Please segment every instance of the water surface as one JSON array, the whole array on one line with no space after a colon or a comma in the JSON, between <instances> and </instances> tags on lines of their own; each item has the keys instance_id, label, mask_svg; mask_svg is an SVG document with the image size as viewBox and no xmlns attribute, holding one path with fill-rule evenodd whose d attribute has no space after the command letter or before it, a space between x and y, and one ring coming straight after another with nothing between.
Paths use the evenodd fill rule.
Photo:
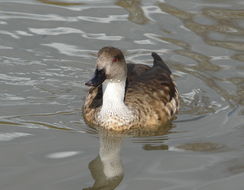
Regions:
<instances>
[{"instance_id":1,"label":"water surface","mask_svg":"<svg viewBox=\"0 0 244 190\"><path fill-rule=\"evenodd\" d=\"M126 189L205 190L210 189L219 190L244 190L244 185L244 106L244 4L243 0L169 0L151 1L141 0L96 0L92 1L84 0L71 1L61 0L0 0L0 152L0 190L6 190L57 189L61 190L96 189ZM181 95L181 110L169 131L142 137L112 137L98 133L86 125L81 117L81 107L88 89L83 84L93 74L97 50L107 45L119 47L124 51L128 62L152 64L150 53L154 51L161 55L173 72Z\"/></svg>"}]
</instances>

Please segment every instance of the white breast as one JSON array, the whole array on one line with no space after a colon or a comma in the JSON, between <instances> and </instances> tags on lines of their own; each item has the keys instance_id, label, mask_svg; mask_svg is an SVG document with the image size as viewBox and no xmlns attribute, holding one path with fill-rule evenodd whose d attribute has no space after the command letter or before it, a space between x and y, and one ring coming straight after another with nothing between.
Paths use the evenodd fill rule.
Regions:
<instances>
[{"instance_id":1,"label":"white breast","mask_svg":"<svg viewBox=\"0 0 244 190\"><path fill-rule=\"evenodd\" d=\"M114 82L109 81L105 81L103 84L103 101L101 109L97 116L99 122L112 123L117 123L117 125L123 125L127 124L133 120L133 112L124 104L125 88L125 81L118 81Z\"/></svg>"}]
</instances>

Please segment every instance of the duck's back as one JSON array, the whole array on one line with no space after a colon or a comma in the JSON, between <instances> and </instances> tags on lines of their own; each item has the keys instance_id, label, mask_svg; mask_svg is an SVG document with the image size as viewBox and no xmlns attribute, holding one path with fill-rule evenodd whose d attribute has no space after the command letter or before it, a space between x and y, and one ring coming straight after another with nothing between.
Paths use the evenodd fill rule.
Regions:
<instances>
[{"instance_id":1,"label":"duck's back","mask_svg":"<svg viewBox=\"0 0 244 190\"><path fill-rule=\"evenodd\" d=\"M165 124L168 121L172 119L175 114L178 110L179 106L178 93L176 86L171 76L171 72L167 66L157 54L153 53L154 61L153 67L141 66L146 68L141 72L136 76L134 75L133 80L128 80L128 82L125 97L125 102L130 108L134 109L139 118L135 125L146 126L156 126ZM134 73L130 71L128 73L128 79L130 79L130 74ZM140 67L139 65L134 67Z\"/></svg>"}]
</instances>

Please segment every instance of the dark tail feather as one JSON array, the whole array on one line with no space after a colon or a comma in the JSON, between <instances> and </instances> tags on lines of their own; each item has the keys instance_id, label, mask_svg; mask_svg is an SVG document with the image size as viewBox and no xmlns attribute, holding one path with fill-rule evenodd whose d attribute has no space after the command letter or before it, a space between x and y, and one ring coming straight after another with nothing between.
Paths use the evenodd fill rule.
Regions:
<instances>
[{"instance_id":1,"label":"dark tail feather","mask_svg":"<svg viewBox=\"0 0 244 190\"><path fill-rule=\"evenodd\" d=\"M171 74L171 72L169 68L166 64L157 53L153 52L151 53L153 54L151 54L154 60L153 64L154 68L155 66L159 66L163 68L167 73Z\"/></svg>"}]
</instances>

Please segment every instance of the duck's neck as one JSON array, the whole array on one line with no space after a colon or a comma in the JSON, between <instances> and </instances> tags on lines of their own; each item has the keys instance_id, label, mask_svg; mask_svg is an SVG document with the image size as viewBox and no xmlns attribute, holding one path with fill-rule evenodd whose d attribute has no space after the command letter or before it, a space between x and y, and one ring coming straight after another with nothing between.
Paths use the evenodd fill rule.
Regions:
<instances>
[{"instance_id":1,"label":"duck's neck","mask_svg":"<svg viewBox=\"0 0 244 190\"><path fill-rule=\"evenodd\" d=\"M101 109L98 113L98 121L99 121L101 125L107 126L114 125L121 126L129 124L130 122L134 120L134 115L132 110L124 103L125 93L126 80L121 80L123 81L105 81L103 84L103 101Z\"/></svg>"},{"instance_id":2,"label":"duck's neck","mask_svg":"<svg viewBox=\"0 0 244 190\"><path fill-rule=\"evenodd\" d=\"M103 99L102 110L105 109L112 110L116 111L115 110L125 107L124 101L125 91L126 80L121 80L119 81L105 81L103 84Z\"/></svg>"},{"instance_id":3,"label":"duck's neck","mask_svg":"<svg viewBox=\"0 0 244 190\"><path fill-rule=\"evenodd\" d=\"M98 118L99 122L104 123L101 125L108 125L112 124L121 125L125 125L132 121L134 118L132 110L130 110L124 102L125 94L125 89L126 81L124 80L122 81L105 81L103 84L103 101L101 109L99 113L98 114Z\"/></svg>"}]
</instances>

